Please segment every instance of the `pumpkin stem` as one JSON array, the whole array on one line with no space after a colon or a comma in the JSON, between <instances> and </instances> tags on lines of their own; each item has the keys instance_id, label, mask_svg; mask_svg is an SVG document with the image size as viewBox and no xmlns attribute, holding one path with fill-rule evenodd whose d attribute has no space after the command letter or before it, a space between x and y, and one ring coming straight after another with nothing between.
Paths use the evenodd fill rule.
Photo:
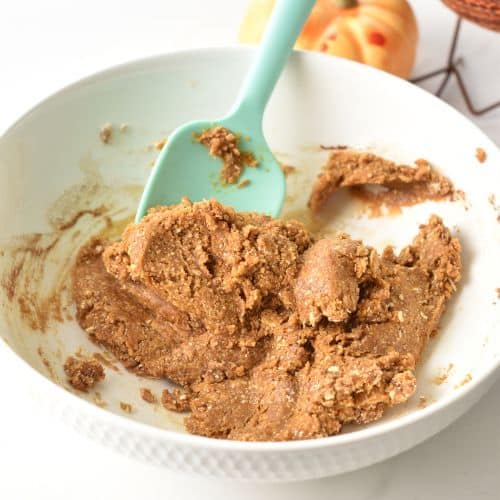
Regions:
<instances>
[{"instance_id":1,"label":"pumpkin stem","mask_svg":"<svg viewBox=\"0 0 500 500\"><path fill-rule=\"evenodd\" d=\"M356 7L358 3L358 0L334 0L338 8L346 8L344 9Z\"/></svg>"}]
</instances>

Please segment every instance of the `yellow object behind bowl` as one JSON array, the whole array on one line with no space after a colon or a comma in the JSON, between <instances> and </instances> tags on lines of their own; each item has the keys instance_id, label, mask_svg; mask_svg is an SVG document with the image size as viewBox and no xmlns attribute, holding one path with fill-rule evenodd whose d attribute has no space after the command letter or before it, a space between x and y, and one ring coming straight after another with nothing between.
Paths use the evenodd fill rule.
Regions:
<instances>
[{"instance_id":1,"label":"yellow object behind bowl","mask_svg":"<svg viewBox=\"0 0 500 500\"><path fill-rule=\"evenodd\" d=\"M408 78L413 67L418 37L418 31L415 17L411 8L406 0L318 0L308 21L297 43L296 48L321 52L350 59L370 65L404 78ZM243 43L255 44L259 42L274 6L276 0L250 0L249 4L240 29L239 40Z\"/></svg>"}]
</instances>

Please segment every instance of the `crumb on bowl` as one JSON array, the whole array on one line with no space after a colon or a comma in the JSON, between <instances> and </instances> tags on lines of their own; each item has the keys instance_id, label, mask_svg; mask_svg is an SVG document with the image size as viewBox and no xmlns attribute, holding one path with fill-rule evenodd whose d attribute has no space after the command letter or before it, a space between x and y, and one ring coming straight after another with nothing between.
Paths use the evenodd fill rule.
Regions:
<instances>
[{"instance_id":1,"label":"crumb on bowl","mask_svg":"<svg viewBox=\"0 0 500 500\"><path fill-rule=\"evenodd\" d=\"M113 132L113 128L112 124L108 122L103 125L100 130L99 135L101 142L108 145L112 137Z\"/></svg>"},{"instance_id":2,"label":"crumb on bowl","mask_svg":"<svg viewBox=\"0 0 500 500\"><path fill-rule=\"evenodd\" d=\"M102 364L94 359L78 359L72 356L69 356L64 364L64 370L72 387L80 391L85 392L94 387L99 382L105 378L105 372Z\"/></svg>"},{"instance_id":3,"label":"crumb on bowl","mask_svg":"<svg viewBox=\"0 0 500 500\"><path fill-rule=\"evenodd\" d=\"M140 395L143 400L148 403L152 404L156 403L157 399L156 397L149 388L140 388Z\"/></svg>"},{"instance_id":4,"label":"crumb on bowl","mask_svg":"<svg viewBox=\"0 0 500 500\"><path fill-rule=\"evenodd\" d=\"M121 401L120 402L120 409L126 413L131 414L133 410L133 406L129 403L128 403Z\"/></svg>"},{"instance_id":5,"label":"crumb on bowl","mask_svg":"<svg viewBox=\"0 0 500 500\"><path fill-rule=\"evenodd\" d=\"M477 159L480 163L484 163L487 159L487 155L486 151L482 148L478 147L477 149L476 147L476 151L475 155Z\"/></svg>"}]
</instances>

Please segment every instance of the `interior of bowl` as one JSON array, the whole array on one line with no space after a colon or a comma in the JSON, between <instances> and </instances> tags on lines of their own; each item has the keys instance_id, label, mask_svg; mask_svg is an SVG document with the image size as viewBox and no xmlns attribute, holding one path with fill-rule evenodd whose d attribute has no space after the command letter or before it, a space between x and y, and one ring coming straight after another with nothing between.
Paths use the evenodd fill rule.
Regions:
<instances>
[{"instance_id":1,"label":"interior of bowl","mask_svg":"<svg viewBox=\"0 0 500 500\"><path fill-rule=\"evenodd\" d=\"M76 353L100 353L105 359L107 380L96 389L77 395L108 410L162 428L183 432L182 416L143 401L138 391L145 386L158 395L169 382L141 378L127 371L107 353L89 341L74 319L74 310L68 288L72 260L79 248L95 234L116 236L133 215L158 150L154 146L180 124L195 119L217 119L228 111L251 59L252 51L243 48L199 51L170 55L120 67L83 81L50 98L20 120L0 141L0 248L1 302L0 335L13 351L46 377L76 393L67 383L62 366L67 356ZM461 390L466 382L477 380L497 363L500 352L498 331L500 274L497 262L500 235L499 212L494 195L500 205L500 158L495 146L473 126L446 105L407 83L360 65L325 56L296 53L279 83L265 116L265 136L279 160L298 169L288 177L288 194L282 217L311 222L306 206L310 186L329 152L320 146L344 145L381 154L387 158L411 163L420 157L428 160L465 192L465 199L453 202L426 203L403 209L401 214L370 218L347 193L340 193L330 205L319 229L325 234L341 229L379 249L389 244L398 247L408 243L431 213L437 213L460 239L463 246L464 278L442 322L442 329L429 346L418 374L418 392L408 403L388 413L383 421L416 411ZM99 139L99 128L108 121L114 125L112 140L106 145ZM476 147L484 148L489 158L481 164L475 157Z\"/></svg>"}]
</instances>

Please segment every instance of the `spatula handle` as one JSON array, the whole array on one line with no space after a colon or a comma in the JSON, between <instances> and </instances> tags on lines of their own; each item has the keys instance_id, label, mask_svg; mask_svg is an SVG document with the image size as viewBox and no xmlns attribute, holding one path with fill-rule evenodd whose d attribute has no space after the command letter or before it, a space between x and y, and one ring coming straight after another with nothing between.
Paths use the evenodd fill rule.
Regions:
<instances>
[{"instance_id":1,"label":"spatula handle","mask_svg":"<svg viewBox=\"0 0 500 500\"><path fill-rule=\"evenodd\" d=\"M261 126L263 114L268 101L287 61L297 39L315 3L315 0L278 0L261 43L259 47L254 61L244 82L232 113L245 113L247 119L252 120L255 125Z\"/></svg>"}]
</instances>

